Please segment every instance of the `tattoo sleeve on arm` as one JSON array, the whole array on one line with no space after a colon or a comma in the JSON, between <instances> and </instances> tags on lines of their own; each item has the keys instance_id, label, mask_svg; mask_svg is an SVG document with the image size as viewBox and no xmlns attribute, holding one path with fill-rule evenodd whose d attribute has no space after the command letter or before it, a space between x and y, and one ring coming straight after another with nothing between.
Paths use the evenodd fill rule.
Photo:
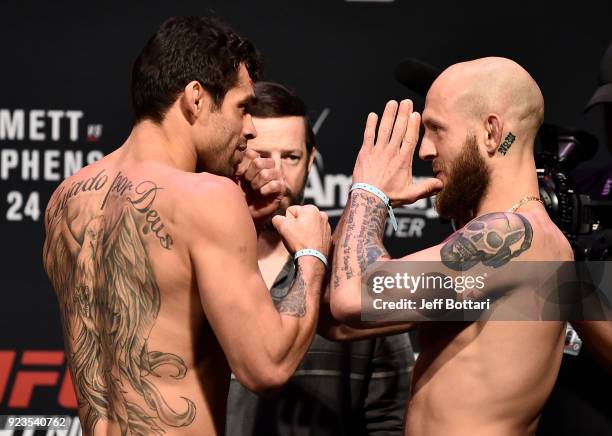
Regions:
<instances>
[{"instance_id":1,"label":"tattoo sleeve on arm","mask_svg":"<svg viewBox=\"0 0 612 436\"><path fill-rule=\"evenodd\" d=\"M441 248L440 253L442 261L448 268L458 271L469 269L481 262L485 266L496 268L500 267L530 248L533 236L533 230L529 221L520 214L496 212L483 215L472 220L464 227L452 235Z\"/></svg>"},{"instance_id":2,"label":"tattoo sleeve on arm","mask_svg":"<svg viewBox=\"0 0 612 436\"><path fill-rule=\"evenodd\" d=\"M340 286L342 280L349 280L355 277L361 277L365 272L368 266L381 258L390 258L383 245L383 236L386 219L387 209L383 202L372 194L359 191L354 191L349 198L342 220L339 225L338 231L340 236L333 260L334 287Z\"/></svg>"}]
</instances>

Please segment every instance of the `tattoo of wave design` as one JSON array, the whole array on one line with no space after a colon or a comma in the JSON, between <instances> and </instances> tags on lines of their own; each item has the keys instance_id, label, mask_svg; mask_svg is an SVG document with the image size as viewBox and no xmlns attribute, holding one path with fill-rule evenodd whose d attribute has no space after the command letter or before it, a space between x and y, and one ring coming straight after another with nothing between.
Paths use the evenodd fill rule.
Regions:
<instances>
[{"instance_id":1,"label":"tattoo of wave design","mask_svg":"<svg viewBox=\"0 0 612 436\"><path fill-rule=\"evenodd\" d=\"M132 206L126 204L118 215L98 215L88 220L80 237L75 236L65 218L52 229L45 246L45 266L56 291L61 308L64 331L74 384L80 408L84 411L84 428L91 434L100 420L118 423L122 434L145 435L165 433L159 422L172 427L182 427L191 424L195 417L196 407L192 401L183 397L185 408L181 413L170 407L149 376L163 377L158 368L165 366L173 368L172 379L182 379L188 371L183 360L174 354L148 350L147 341L160 309L160 291L154 279L153 271L133 214L137 213ZM126 399L124 394L130 387L143 399L147 409Z\"/></svg>"}]
</instances>

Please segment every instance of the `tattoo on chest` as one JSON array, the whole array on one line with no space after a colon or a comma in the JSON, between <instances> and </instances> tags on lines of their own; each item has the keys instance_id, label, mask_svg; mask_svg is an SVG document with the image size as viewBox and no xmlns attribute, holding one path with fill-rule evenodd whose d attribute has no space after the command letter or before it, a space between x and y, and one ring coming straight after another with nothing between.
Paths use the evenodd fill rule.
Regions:
<instances>
[{"instance_id":1,"label":"tattoo on chest","mask_svg":"<svg viewBox=\"0 0 612 436\"><path fill-rule=\"evenodd\" d=\"M49 233L45 242L45 266L59 300L73 383L84 419L82 425L91 435L100 420L116 423L123 434L145 435L165 433L161 426L182 427L192 424L196 413L195 403L186 397L174 398L172 408L155 384L165 379L182 380L188 372L185 363L177 354L149 350L148 340L160 310L160 292L146 247L145 236L154 235L164 249L171 250L172 238L164 230L162 219L154 206L157 193L163 189L151 180L133 183L120 172L110 181L104 170L93 177L73 184L58 195L48 210ZM91 210L86 208L69 218L60 212L67 207L68 200L88 192L101 190L108 187L95 216L90 216ZM76 234L70 225L79 220L80 233ZM131 391L130 400L125 394Z\"/></svg>"}]
</instances>

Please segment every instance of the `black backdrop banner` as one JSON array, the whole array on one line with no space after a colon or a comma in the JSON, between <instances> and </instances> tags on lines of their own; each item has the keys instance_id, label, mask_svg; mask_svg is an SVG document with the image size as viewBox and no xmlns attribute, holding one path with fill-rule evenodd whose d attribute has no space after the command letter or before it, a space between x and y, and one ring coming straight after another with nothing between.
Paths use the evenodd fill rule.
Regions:
<instances>
[{"instance_id":1,"label":"black backdrop banner","mask_svg":"<svg viewBox=\"0 0 612 436\"><path fill-rule=\"evenodd\" d=\"M282 82L305 99L317 132L318 151L316 167L309 179L305 196L336 220L347 198L352 168L361 140L367 112L381 112L387 99L413 98L417 110L422 110L423 99L395 82L393 72L397 63L409 56L443 67L459 61L492 55L510 57L525 67L541 86L546 101L546 122L588 130L604 140L600 107L583 116L582 110L596 87L600 57L612 39L612 2L513 2L493 11L490 2L418 2L411 0L324 0L216 1L194 0L178 2L105 2L103 6L84 3L38 2L3 2L0 6L0 51L3 60L0 72L0 220L2 245L0 257L2 299L0 306L0 414L76 414L76 403L65 364L57 303L41 264L44 209L52 191L62 179L120 146L130 131L132 116L129 91L132 63L148 38L167 17L175 15L216 15L256 43L265 58L267 80ZM449 224L440 222L429 198L397 211L399 232L387 228L387 245L393 255L403 255L440 242L451 232ZM422 177L432 175L429 162L416 162L415 173ZM602 145L595 160L610 159ZM67 434L76 434L79 423L75 423Z\"/></svg>"}]
</instances>

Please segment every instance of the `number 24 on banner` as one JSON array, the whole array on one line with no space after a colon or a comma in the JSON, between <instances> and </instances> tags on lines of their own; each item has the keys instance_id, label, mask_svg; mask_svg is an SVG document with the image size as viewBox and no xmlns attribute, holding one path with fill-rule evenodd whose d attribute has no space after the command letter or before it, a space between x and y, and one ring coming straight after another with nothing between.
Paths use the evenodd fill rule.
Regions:
<instances>
[{"instance_id":1,"label":"number 24 on banner","mask_svg":"<svg viewBox=\"0 0 612 436\"><path fill-rule=\"evenodd\" d=\"M9 206L6 213L6 221L23 221L25 217L30 217L33 221L37 221L40 215L40 208L39 193L35 191L31 192L27 198L27 199L24 203L24 195L18 191L10 191L7 196L7 202Z\"/></svg>"}]
</instances>

